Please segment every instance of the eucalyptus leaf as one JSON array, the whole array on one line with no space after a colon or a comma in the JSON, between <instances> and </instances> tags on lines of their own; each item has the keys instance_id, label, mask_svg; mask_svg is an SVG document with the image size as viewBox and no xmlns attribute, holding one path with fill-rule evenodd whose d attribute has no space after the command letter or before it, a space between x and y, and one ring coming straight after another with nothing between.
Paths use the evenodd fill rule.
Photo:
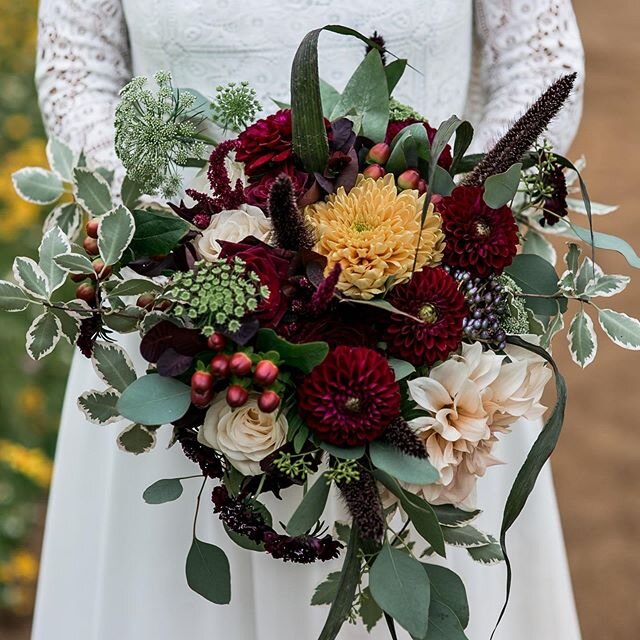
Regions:
<instances>
[{"instance_id":1,"label":"eucalyptus leaf","mask_svg":"<svg viewBox=\"0 0 640 640\"><path fill-rule=\"evenodd\" d=\"M409 484L422 485L428 485L437 482L440 478L439 473L428 460L414 457L406 454L391 444L379 440L370 443L369 450L370 457L374 466L401 481Z\"/></svg>"},{"instance_id":2,"label":"eucalyptus leaf","mask_svg":"<svg viewBox=\"0 0 640 640\"><path fill-rule=\"evenodd\" d=\"M469 608L466 590L463 582L459 576L448 568L437 565L423 563L423 567L429 577L431 588L430 625L431 627L431 609L434 603L440 602L448 607L458 620L463 629L467 627L469 622Z\"/></svg>"},{"instance_id":3,"label":"eucalyptus leaf","mask_svg":"<svg viewBox=\"0 0 640 640\"><path fill-rule=\"evenodd\" d=\"M289 521L287 528L287 532L292 536L297 536L302 535L311 530L321 517L327 502L331 485L327 478L326 474L322 474L315 482L311 488L306 493Z\"/></svg>"},{"instance_id":4,"label":"eucalyptus leaf","mask_svg":"<svg viewBox=\"0 0 640 640\"><path fill-rule=\"evenodd\" d=\"M162 504L176 500L181 497L183 490L183 486L180 479L177 478L173 479L165 479L159 480L152 484L144 491L143 496L144 501L148 504Z\"/></svg>"},{"instance_id":5,"label":"eucalyptus leaf","mask_svg":"<svg viewBox=\"0 0 640 640\"><path fill-rule=\"evenodd\" d=\"M328 119L340 98L340 93L331 85L321 78L320 79L320 91L324 117Z\"/></svg>"},{"instance_id":6,"label":"eucalyptus leaf","mask_svg":"<svg viewBox=\"0 0 640 640\"><path fill-rule=\"evenodd\" d=\"M371 567L369 577L369 587L372 595L378 605L413 636L419 638L425 638L429 623L429 609L431 594L429 578L421 564L407 553L385 544Z\"/></svg>"},{"instance_id":7,"label":"eucalyptus leaf","mask_svg":"<svg viewBox=\"0 0 640 640\"><path fill-rule=\"evenodd\" d=\"M405 59L396 59L386 65L384 69L387 80L387 86L389 95L391 96L398 83L404 74L409 61Z\"/></svg>"},{"instance_id":8,"label":"eucalyptus leaf","mask_svg":"<svg viewBox=\"0 0 640 640\"><path fill-rule=\"evenodd\" d=\"M63 184L59 176L52 172L41 168L33 167L26 167L12 174L12 180L14 188L20 197L30 203L41 205L51 204L60 198L64 190Z\"/></svg>"},{"instance_id":9,"label":"eucalyptus leaf","mask_svg":"<svg viewBox=\"0 0 640 640\"><path fill-rule=\"evenodd\" d=\"M522 163L516 163L510 167L507 171L491 176L485 181L483 198L485 203L490 207L494 209L498 209L506 205L513 200L517 192L520 181L523 166Z\"/></svg>"},{"instance_id":10,"label":"eucalyptus leaf","mask_svg":"<svg viewBox=\"0 0 640 640\"><path fill-rule=\"evenodd\" d=\"M157 374L150 374L140 378L124 390L118 402L118 412L133 422L148 426L156 426L170 423L184 416L191 404L191 391L190 387L175 379L161 376Z\"/></svg>"},{"instance_id":11,"label":"eucalyptus leaf","mask_svg":"<svg viewBox=\"0 0 640 640\"><path fill-rule=\"evenodd\" d=\"M541 234L531 228L526 234L523 247L523 253L526 254L536 255L541 257L553 266L555 266L557 259L557 254L555 249L551 243Z\"/></svg>"},{"instance_id":12,"label":"eucalyptus leaf","mask_svg":"<svg viewBox=\"0 0 640 640\"><path fill-rule=\"evenodd\" d=\"M221 605L229 604L231 597L231 583L229 562L226 555L222 549L214 545L206 543L194 537L193 542L186 561L186 576L189 587L210 602Z\"/></svg>"},{"instance_id":13,"label":"eucalyptus leaf","mask_svg":"<svg viewBox=\"0 0 640 640\"><path fill-rule=\"evenodd\" d=\"M365 445L363 445L352 447L339 447L325 442L321 442L320 447L329 454L339 459L346 460L358 460L363 457L366 451Z\"/></svg>"}]
</instances>

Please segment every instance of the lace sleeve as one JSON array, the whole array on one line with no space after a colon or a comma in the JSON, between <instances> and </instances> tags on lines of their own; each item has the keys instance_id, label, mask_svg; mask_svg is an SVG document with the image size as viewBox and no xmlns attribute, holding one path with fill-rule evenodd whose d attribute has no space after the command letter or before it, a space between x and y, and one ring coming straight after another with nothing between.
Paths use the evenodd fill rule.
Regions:
<instances>
[{"instance_id":1,"label":"lace sleeve","mask_svg":"<svg viewBox=\"0 0 640 640\"><path fill-rule=\"evenodd\" d=\"M36 80L40 106L46 128L49 134L58 136L77 150L83 150L93 162L112 169L119 166L114 150L113 116L119 90L131 77L127 31L120 0L41 0L39 14L38 56L36 66Z\"/></svg>"},{"instance_id":2,"label":"lace sleeve","mask_svg":"<svg viewBox=\"0 0 640 640\"><path fill-rule=\"evenodd\" d=\"M575 71L578 77L574 93L561 113L549 127L548 137L560 154L567 151L576 133L581 116L584 78L584 55L579 31L571 0L476 0L476 30L479 53L479 79L482 90L476 139L474 143L476 151L485 150L500 137L512 122L559 76Z\"/></svg>"}]
</instances>

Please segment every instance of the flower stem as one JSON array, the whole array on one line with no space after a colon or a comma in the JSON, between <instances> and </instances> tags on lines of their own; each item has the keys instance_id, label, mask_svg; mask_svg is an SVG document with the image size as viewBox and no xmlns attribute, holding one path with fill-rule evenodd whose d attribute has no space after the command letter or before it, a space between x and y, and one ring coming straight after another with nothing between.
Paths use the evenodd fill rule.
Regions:
<instances>
[{"instance_id":1,"label":"flower stem","mask_svg":"<svg viewBox=\"0 0 640 640\"><path fill-rule=\"evenodd\" d=\"M200 505L202 496L207 480L207 478L205 477L202 484L196 499L196 508L194 516L193 525L193 536L195 540L196 534L197 523Z\"/></svg>"}]
</instances>

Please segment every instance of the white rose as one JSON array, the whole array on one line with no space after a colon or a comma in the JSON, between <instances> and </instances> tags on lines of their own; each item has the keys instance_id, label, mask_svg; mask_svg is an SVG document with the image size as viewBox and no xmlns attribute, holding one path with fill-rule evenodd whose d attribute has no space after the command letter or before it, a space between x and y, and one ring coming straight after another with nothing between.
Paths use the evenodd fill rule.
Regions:
<instances>
[{"instance_id":1,"label":"white rose","mask_svg":"<svg viewBox=\"0 0 640 640\"><path fill-rule=\"evenodd\" d=\"M204 259L210 261L217 259L221 251L219 241L240 242L250 235L265 242L271 233L271 222L258 207L243 204L241 209L223 211L213 217L210 225L203 232L196 245L199 255Z\"/></svg>"},{"instance_id":2,"label":"white rose","mask_svg":"<svg viewBox=\"0 0 640 640\"><path fill-rule=\"evenodd\" d=\"M261 474L260 462L285 444L288 430L288 423L285 416L276 412L267 414L260 411L257 405L257 397L251 396L246 404L242 407L234 409L228 405L224 397L216 401L208 410L203 424L199 431L198 440L201 444L217 450L224 454L232 465L243 474L251 476Z\"/></svg>"}]
</instances>

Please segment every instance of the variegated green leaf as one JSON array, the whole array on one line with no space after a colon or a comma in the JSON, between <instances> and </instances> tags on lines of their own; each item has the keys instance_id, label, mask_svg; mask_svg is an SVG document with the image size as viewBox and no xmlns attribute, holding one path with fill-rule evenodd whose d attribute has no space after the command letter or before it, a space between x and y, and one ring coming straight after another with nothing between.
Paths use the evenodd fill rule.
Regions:
<instances>
[{"instance_id":1,"label":"variegated green leaf","mask_svg":"<svg viewBox=\"0 0 640 640\"><path fill-rule=\"evenodd\" d=\"M44 233L57 226L58 226L67 237L74 240L77 236L82 223L82 212L79 206L75 203L68 203L60 205L52 210L47 216L44 223L43 228Z\"/></svg>"},{"instance_id":2,"label":"variegated green leaf","mask_svg":"<svg viewBox=\"0 0 640 640\"><path fill-rule=\"evenodd\" d=\"M618 210L618 206L602 204L602 203L591 202L591 214L600 216L612 213ZM587 215L586 207L582 199L567 198L567 203L569 210L580 214Z\"/></svg>"},{"instance_id":3,"label":"variegated green leaf","mask_svg":"<svg viewBox=\"0 0 640 640\"><path fill-rule=\"evenodd\" d=\"M625 290L631 280L628 276L611 274L613 275L603 275L595 281L588 284L585 288L584 294L589 297L611 297Z\"/></svg>"},{"instance_id":4,"label":"variegated green leaf","mask_svg":"<svg viewBox=\"0 0 640 640\"><path fill-rule=\"evenodd\" d=\"M595 263L589 257L585 257L577 273L575 290L578 295L584 294L587 286L597 280L604 275L603 270Z\"/></svg>"},{"instance_id":5,"label":"variegated green leaf","mask_svg":"<svg viewBox=\"0 0 640 640\"><path fill-rule=\"evenodd\" d=\"M482 533L474 527L469 525L458 527L451 527L443 526L442 529L444 537L446 543L452 546L464 547L466 548L484 546L490 542L486 534Z\"/></svg>"},{"instance_id":6,"label":"variegated green leaf","mask_svg":"<svg viewBox=\"0 0 640 640\"><path fill-rule=\"evenodd\" d=\"M72 315L64 310L55 308L49 310L58 318L61 328L62 336L70 345L75 345L80 331L80 320L74 315Z\"/></svg>"},{"instance_id":7,"label":"variegated green leaf","mask_svg":"<svg viewBox=\"0 0 640 640\"><path fill-rule=\"evenodd\" d=\"M43 271L47 279L49 292L52 293L62 286L66 279L66 270L60 267L53 259L62 254L67 254L71 251L69 240L59 227L54 227L44 234L39 249L39 265Z\"/></svg>"},{"instance_id":8,"label":"variegated green leaf","mask_svg":"<svg viewBox=\"0 0 640 640\"><path fill-rule=\"evenodd\" d=\"M28 293L40 300L48 300L49 296L47 277L38 264L30 258L26 257L16 257L13 264L13 274L18 284Z\"/></svg>"},{"instance_id":9,"label":"variegated green leaf","mask_svg":"<svg viewBox=\"0 0 640 640\"><path fill-rule=\"evenodd\" d=\"M625 314L608 309L599 310L599 324L612 341L619 346L629 350L640 350L640 321Z\"/></svg>"},{"instance_id":10,"label":"variegated green leaf","mask_svg":"<svg viewBox=\"0 0 640 640\"><path fill-rule=\"evenodd\" d=\"M109 386L121 393L131 384L137 379L133 365L128 355L124 349L115 343L99 342L95 343L92 359L93 365L99 377Z\"/></svg>"},{"instance_id":11,"label":"variegated green leaf","mask_svg":"<svg viewBox=\"0 0 640 640\"><path fill-rule=\"evenodd\" d=\"M75 194L77 202L92 216L100 216L111 210L113 206L110 187L107 181L99 173L91 171L85 168L75 168L74 172L75 186L76 184Z\"/></svg>"},{"instance_id":12,"label":"variegated green leaf","mask_svg":"<svg viewBox=\"0 0 640 640\"><path fill-rule=\"evenodd\" d=\"M467 548L467 551L473 560L482 564L488 565L497 564L504 561L504 556L500 544L495 541L491 536L489 536L490 544L484 546Z\"/></svg>"},{"instance_id":13,"label":"variegated green leaf","mask_svg":"<svg viewBox=\"0 0 640 640\"><path fill-rule=\"evenodd\" d=\"M61 255L57 256L54 260L59 267L71 273L78 274L86 274L93 273L93 265L90 259L81 254L71 253Z\"/></svg>"},{"instance_id":14,"label":"variegated green leaf","mask_svg":"<svg viewBox=\"0 0 640 640\"><path fill-rule=\"evenodd\" d=\"M4 280L0 280L0 311L17 312L25 310L33 301L20 287L13 283Z\"/></svg>"},{"instance_id":15,"label":"variegated green leaf","mask_svg":"<svg viewBox=\"0 0 640 640\"><path fill-rule=\"evenodd\" d=\"M122 419L117 410L116 406L120 395L115 391L110 389L105 391L88 391L81 395L78 400L78 407L89 422L99 425L107 425L118 421Z\"/></svg>"},{"instance_id":16,"label":"variegated green leaf","mask_svg":"<svg viewBox=\"0 0 640 640\"><path fill-rule=\"evenodd\" d=\"M75 155L69 146L55 138L49 138L46 148L46 152L50 167L62 180L69 182L73 182L73 171L76 161Z\"/></svg>"},{"instance_id":17,"label":"variegated green leaf","mask_svg":"<svg viewBox=\"0 0 640 640\"><path fill-rule=\"evenodd\" d=\"M131 279L119 283L109 292L109 296L129 296L140 295L144 293L157 293L163 290L163 287L151 280L147 279Z\"/></svg>"},{"instance_id":18,"label":"variegated green leaf","mask_svg":"<svg viewBox=\"0 0 640 640\"><path fill-rule=\"evenodd\" d=\"M100 221L98 236L98 246L101 257L107 266L112 265L118 262L133 238L135 231L135 224L133 216L129 210L121 205L105 214Z\"/></svg>"},{"instance_id":19,"label":"variegated green leaf","mask_svg":"<svg viewBox=\"0 0 640 640\"><path fill-rule=\"evenodd\" d=\"M584 368L593 362L597 352L597 339L592 320L584 310L576 314L570 325L568 333L569 348L572 359L580 366Z\"/></svg>"},{"instance_id":20,"label":"variegated green leaf","mask_svg":"<svg viewBox=\"0 0 640 640\"><path fill-rule=\"evenodd\" d=\"M578 270L579 264L579 260L581 253L581 249L577 244L573 243L569 243L567 252L565 256L565 261L568 270L575 274Z\"/></svg>"},{"instance_id":21,"label":"variegated green leaf","mask_svg":"<svg viewBox=\"0 0 640 640\"><path fill-rule=\"evenodd\" d=\"M548 350L555 336L564 329L564 317L562 313L558 312L554 317L552 317L543 335L540 344L544 348Z\"/></svg>"},{"instance_id":22,"label":"variegated green leaf","mask_svg":"<svg viewBox=\"0 0 640 640\"><path fill-rule=\"evenodd\" d=\"M50 204L54 202L63 194L64 188L61 179L54 173L41 168L33 167L27 167L12 174L12 180L14 188L20 197L27 201L35 204L44 205Z\"/></svg>"},{"instance_id":23,"label":"variegated green leaf","mask_svg":"<svg viewBox=\"0 0 640 640\"><path fill-rule=\"evenodd\" d=\"M136 424L131 424L124 429L119 435L117 439L117 443L119 448L127 452L137 455L151 451L155 447L156 441L156 437L155 430Z\"/></svg>"},{"instance_id":24,"label":"variegated green leaf","mask_svg":"<svg viewBox=\"0 0 640 640\"><path fill-rule=\"evenodd\" d=\"M53 351L59 340L61 335L61 326L57 317L48 311L46 311L34 319L28 330L26 336L26 349L29 356L35 360L39 360Z\"/></svg>"}]
</instances>

